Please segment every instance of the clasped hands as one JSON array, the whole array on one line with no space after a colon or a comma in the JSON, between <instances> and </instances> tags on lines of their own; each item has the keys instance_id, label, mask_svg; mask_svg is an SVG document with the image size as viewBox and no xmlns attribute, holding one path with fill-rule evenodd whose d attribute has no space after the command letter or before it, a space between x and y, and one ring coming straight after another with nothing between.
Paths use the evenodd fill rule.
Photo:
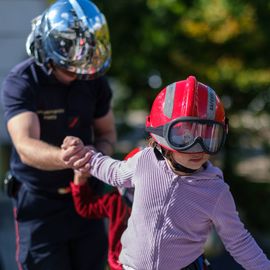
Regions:
<instances>
[{"instance_id":1,"label":"clasped hands","mask_svg":"<svg viewBox=\"0 0 270 270\"><path fill-rule=\"evenodd\" d=\"M61 160L63 161L67 168L71 168L76 171L85 174L89 174L90 166L90 162L89 164L92 154L93 150L95 150L95 148L91 146L85 146L81 140L77 137L69 136L67 136L64 140L61 146Z\"/></svg>"}]
</instances>

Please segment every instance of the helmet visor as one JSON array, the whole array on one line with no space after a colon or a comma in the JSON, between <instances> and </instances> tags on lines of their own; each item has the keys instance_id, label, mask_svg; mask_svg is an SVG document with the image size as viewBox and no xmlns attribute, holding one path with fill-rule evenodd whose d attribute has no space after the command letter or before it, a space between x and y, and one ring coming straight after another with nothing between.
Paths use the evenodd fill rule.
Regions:
<instances>
[{"instance_id":1,"label":"helmet visor","mask_svg":"<svg viewBox=\"0 0 270 270\"><path fill-rule=\"evenodd\" d=\"M49 33L47 40L47 45L52 53L53 57L52 57L56 64L60 65L70 71L79 74L94 74L99 72L103 72L103 69L106 70L110 64L110 45L108 33L106 27L99 29L101 38L98 41L95 37L90 31L86 29L80 35L72 29L67 29L59 34L59 31L53 30Z\"/></svg>"},{"instance_id":2,"label":"helmet visor","mask_svg":"<svg viewBox=\"0 0 270 270\"><path fill-rule=\"evenodd\" d=\"M72 64L79 64L79 62L86 61L88 56L91 57L93 53L93 48L92 41L90 37L90 33L86 32L84 35L77 39L77 34L71 29L67 29L64 33L64 31L60 34L56 31L51 31L49 35L48 44L53 52L60 58L60 62L63 61L63 64L67 63Z\"/></svg>"}]
</instances>

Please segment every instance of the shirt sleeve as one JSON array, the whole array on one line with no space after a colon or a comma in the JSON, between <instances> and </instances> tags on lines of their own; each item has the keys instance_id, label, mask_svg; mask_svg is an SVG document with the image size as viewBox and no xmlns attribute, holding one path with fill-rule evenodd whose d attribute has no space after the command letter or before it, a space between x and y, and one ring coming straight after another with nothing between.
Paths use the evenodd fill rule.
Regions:
<instances>
[{"instance_id":1,"label":"shirt sleeve","mask_svg":"<svg viewBox=\"0 0 270 270\"><path fill-rule=\"evenodd\" d=\"M213 220L216 230L225 246L225 247L238 263L242 265L244 269L253 270L266 269L264 270L270 269L270 262L249 232L245 228L239 217L232 194L227 187L221 194L216 205L215 210L213 216Z\"/></svg>"},{"instance_id":2,"label":"shirt sleeve","mask_svg":"<svg viewBox=\"0 0 270 270\"><path fill-rule=\"evenodd\" d=\"M104 156L100 153L96 153L92 156L90 173L97 178L110 185L120 187L134 187L135 185L133 178L137 167L138 159L141 157L142 150L135 155L127 160L120 161L112 158L108 156Z\"/></svg>"},{"instance_id":3,"label":"shirt sleeve","mask_svg":"<svg viewBox=\"0 0 270 270\"><path fill-rule=\"evenodd\" d=\"M1 94L2 96L2 103L4 111L4 117L6 122L16 115L26 111L35 111L35 106L33 90L27 81L27 80L22 77L17 76L11 73L2 84Z\"/></svg>"},{"instance_id":4,"label":"shirt sleeve","mask_svg":"<svg viewBox=\"0 0 270 270\"><path fill-rule=\"evenodd\" d=\"M88 184L79 185L75 185L72 181L70 184L73 199L75 208L78 214L85 218L101 218L106 217L106 212L104 209L103 205L100 201L100 197L95 196L94 194L88 185Z\"/></svg>"},{"instance_id":5,"label":"shirt sleeve","mask_svg":"<svg viewBox=\"0 0 270 270\"><path fill-rule=\"evenodd\" d=\"M99 81L98 88L98 95L96 105L95 113L94 117L97 118L99 118L105 116L108 112L110 110L112 97L112 91L106 77L101 77Z\"/></svg>"}]
</instances>

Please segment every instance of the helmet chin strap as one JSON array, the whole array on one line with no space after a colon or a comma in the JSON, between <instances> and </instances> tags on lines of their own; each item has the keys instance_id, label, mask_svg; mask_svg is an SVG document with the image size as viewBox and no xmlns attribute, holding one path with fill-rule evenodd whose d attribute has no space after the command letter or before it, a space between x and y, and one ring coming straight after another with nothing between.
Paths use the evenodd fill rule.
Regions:
<instances>
[{"instance_id":1,"label":"helmet chin strap","mask_svg":"<svg viewBox=\"0 0 270 270\"><path fill-rule=\"evenodd\" d=\"M170 160L172 166L175 171L183 172L184 173L188 173L190 174L195 172L199 169L191 169L184 166L179 163L178 163L174 160Z\"/></svg>"}]
</instances>

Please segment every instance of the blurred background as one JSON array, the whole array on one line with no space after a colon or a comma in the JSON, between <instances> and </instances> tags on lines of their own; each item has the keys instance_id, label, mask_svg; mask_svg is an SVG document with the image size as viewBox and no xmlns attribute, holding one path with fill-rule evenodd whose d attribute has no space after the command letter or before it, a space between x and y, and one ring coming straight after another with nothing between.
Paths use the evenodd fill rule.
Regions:
<instances>
[{"instance_id":1,"label":"blurred background","mask_svg":"<svg viewBox=\"0 0 270 270\"><path fill-rule=\"evenodd\" d=\"M195 75L197 79L211 86L222 99L230 121L230 131L224 150L212 160L223 169L226 181L231 187L242 220L269 257L270 249L270 126L270 1L260 0L254 1L246 0L96 0L94 1L106 16L110 30L113 56L112 65L108 74L114 93L113 105L117 121L118 137L116 157L121 158L135 146L144 145L147 135L144 131L144 121L156 94L165 86L175 81L184 79L189 75ZM40 14L51 1L35 0L0 0L0 84L11 67L26 57L25 46L26 37L31 30L31 19ZM0 270L15 270L15 242L11 202L0 192ZM242 269L225 250L214 230L206 246L206 251L215 269L238 270ZM2 180L8 168L10 142L4 127L2 109L0 108L0 176Z\"/></svg>"}]
</instances>

